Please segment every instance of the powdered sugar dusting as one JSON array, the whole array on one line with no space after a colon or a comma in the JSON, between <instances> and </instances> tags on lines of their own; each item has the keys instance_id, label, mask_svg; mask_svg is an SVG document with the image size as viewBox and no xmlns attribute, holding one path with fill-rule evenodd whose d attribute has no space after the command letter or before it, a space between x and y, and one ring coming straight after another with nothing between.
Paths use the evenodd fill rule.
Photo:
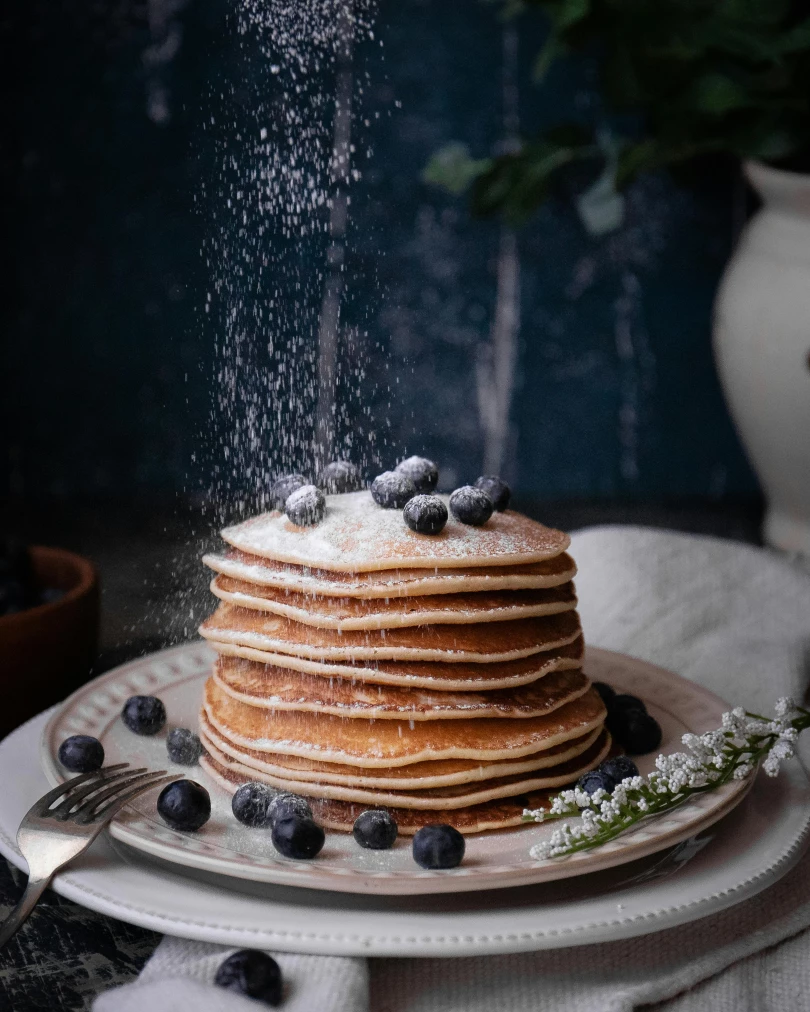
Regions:
<instances>
[{"instance_id":1,"label":"powdered sugar dusting","mask_svg":"<svg viewBox=\"0 0 810 1012\"><path fill-rule=\"evenodd\" d=\"M367 490L343 495L328 496L326 516L318 526L303 530L291 524L285 516L276 512L263 514L221 532L224 540L242 551L280 561L330 570L360 572L390 569L402 566L443 568L487 566L534 562L556 557L569 547L569 536L512 511L497 513L482 527L467 526L451 517L440 535L423 535L411 531L405 524L400 510L387 510L377 506Z\"/></svg>"}]
</instances>

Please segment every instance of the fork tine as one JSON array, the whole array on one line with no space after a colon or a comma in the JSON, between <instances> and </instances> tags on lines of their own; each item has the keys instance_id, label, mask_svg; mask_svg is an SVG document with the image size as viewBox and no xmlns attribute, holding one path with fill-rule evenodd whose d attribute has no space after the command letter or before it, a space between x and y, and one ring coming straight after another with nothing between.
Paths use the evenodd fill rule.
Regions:
<instances>
[{"instance_id":1,"label":"fork tine","mask_svg":"<svg viewBox=\"0 0 810 1012\"><path fill-rule=\"evenodd\" d=\"M102 803L111 798L114 800L123 791L127 791L137 786L141 787L150 786L159 779L166 776L167 771L161 770L146 773L120 781L86 801L72 816L77 822L84 823L95 820L97 811ZM176 775L171 779L179 779Z\"/></svg>"},{"instance_id":2,"label":"fork tine","mask_svg":"<svg viewBox=\"0 0 810 1012\"><path fill-rule=\"evenodd\" d=\"M107 773L129 767L129 763L120 763L97 770L79 775L55 787L40 798L32 807L31 812L38 815L44 814L53 802L76 787L92 778L97 777L99 784L103 782Z\"/></svg>"},{"instance_id":3,"label":"fork tine","mask_svg":"<svg viewBox=\"0 0 810 1012\"><path fill-rule=\"evenodd\" d=\"M92 817L93 821L107 821L115 816L118 811L140 794L153 787L164 785L178 780L176 774L168 774L150 782L134 787L121 796L117 796Z\"/></svg>"},{"instance_id":4,"label":"fork tine","mask_svg":"<svg viewBox=\"0 0 810 1012\"><path fill-rule=\"evenodd\" d=\"M105 785L134 775L146 772L146 767L132 769L126 769L111 776L105 777L92 782L75 791L69 793L64 801L54 808L47 811L47 816L62 820L69 818L71 811L77 807L79 803Z\"/></svg>"}]
</instances>

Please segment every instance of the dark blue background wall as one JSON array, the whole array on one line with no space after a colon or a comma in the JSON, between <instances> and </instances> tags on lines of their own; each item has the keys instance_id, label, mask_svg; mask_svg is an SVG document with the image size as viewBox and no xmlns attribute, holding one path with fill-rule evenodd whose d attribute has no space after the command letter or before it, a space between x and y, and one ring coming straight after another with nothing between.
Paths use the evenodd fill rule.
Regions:
<instances>
[{"instance_id":1,"label":"dark blue background wall","mask_svg":"<svg viewBox=\"0 0 810 1012\"><path fill-rule=\"evenodd\" d=\"M213 468L232 469L229 486L249 485L243 462L223 457L233 419L216 402L226 299L203 313L212 273L201 252L220 225L222 154L230 123L255 124L257 98L278 112L277 82L256 38L238 33L224 1L192 0L173 19L183 38L171 60L154 69L144 57L156 40L142 8L33 0L6 25L16 84L4 162L11 218L8 270L17 282L6 308L5 434L7 486L19 501L109 496L130 499L206 493ZM756 489L727 415L710 358L710 302L732 240L731 175L685 190L664 177L641 180L628 194L626 221L619 232L599 239L587 236L569 202L556 197L518 235L522 280L518 366L506 471L524 498L629 497L741 497ZM476 395L476 361L488 338L494 310L498 225L469 218L463 197L453 198L420 181L431 152L450 140L465 141L477 158L490 154L502 133L501 94L502 29L495 7L466 0L380 0L374 35L356 53L362 121L358 126L360 180L352 187L343 350L346 371L363 364L367 379L348 387L344 430L358 426L366 396L375 426L388 434L372 452L386 465L398 450L426 451L444 463L451 482L480 472L483 440ZM519 24L521 126L526 132L570 114L599 119L592 67L580 62L558 69L541 89L531 81L530 66L543 26L527 20ZM272 232L261 243L266 272L299 256L299 269L319 282L325 238L298 247ZM274 338L277 347L294 339L292 313ZM277 427L265 430L267 460L276 458ZM250 381L259 393L273 381L254 372ZM300 399L305 416L289 423L305 428L313 405ZM268 335L256 326L255 345L264 348ZM164 98L169 116L156 123ZM258 373L273 366L259 357Z\"/></svg>"}]
</instances>

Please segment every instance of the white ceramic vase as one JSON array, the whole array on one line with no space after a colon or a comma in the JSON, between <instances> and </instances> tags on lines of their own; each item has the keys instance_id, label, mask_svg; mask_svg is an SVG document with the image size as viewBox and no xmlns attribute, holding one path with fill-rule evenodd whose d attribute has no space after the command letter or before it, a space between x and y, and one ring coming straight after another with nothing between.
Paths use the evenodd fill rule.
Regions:
<instances>
[{"instance_id":1,"label":"white ceramic vase","mask_svg":"<svg viewBox=\"0 0 810 1012\"><path fill-rule=\"evenodd\" d=\"M782 171L754 162L745 164L746 176L763 200L763 206L749 222L726 269L715 303L714 336L715 356L731 414L768 500L763 538L773 546L810 555L810 175Z\"/></svg>"}]
</instances>

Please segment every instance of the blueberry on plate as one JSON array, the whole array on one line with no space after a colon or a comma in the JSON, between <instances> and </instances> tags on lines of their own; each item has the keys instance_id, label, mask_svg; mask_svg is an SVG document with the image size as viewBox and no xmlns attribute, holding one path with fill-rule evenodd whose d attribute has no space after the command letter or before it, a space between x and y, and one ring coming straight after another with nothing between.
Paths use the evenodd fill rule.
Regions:
<instances>
[{"instance_id":1,"label":"blueberry on plate","mask_svg":"<svg viewBox=\"0 0 810 1012\"><path fill-rule=\"evenodd\" d=\"M403 518L410 529L418 533L433 535L440 533L448 520L448 511L442 499L434 495L419 494L408 501L403 510Z\"/></svg>"},{"instance_id":2,"label":"blueberry on plate","mask_svg":"<svg viewBox=\"0 0 810 1012\"><path fill-rule=\"evenodd\" d=\"M646 712L646 705L639 697L625 693L620 694L615 694L611 702L612 708L627 712L634 710L642 712Z\"/></svg>"},{"instance_id":3,"label":"blueberry on plate","mask_svg":"<svg viewBox=\"0 0 810 1012\"><path fill-rule=\"evenodd\" d=\"M638 776L639 772L637 765L629 756L623 755L617 755L603 761L597 769L603 772L610 776L619 784L625 779Z\"/></svg>"},{"instance_id":4,"label":"blueberry on plate","mask_svg":"<svg viewBox=\"0 0 810 1012\"><path fill-rule=\"evenodd\" d=\"M269 955L261 951L245 949L235 952L224 960L217 970L214 983L218 986L272 1006L278 1006L282 997L282 976L278 963Z\"/></svg>"},{"instance_id":5,"label":"blueberry on plate","mask_svg":"<svg viewBox=\"0 0 810 1012\"><path fill-rule=\"evenodd\" d=\"M449 505L451 513L462 523L474 526L481 526L489 520L493 512L493 503L489 496L482 490L468 485L456 489L450 496Z\"/></svg>"},{"instance_id":6,"label":"blueberry on plate","mask_svg":"<svg viewBox=\"0 0 810 1012\"><path fill-rule=\"evenodd\" d=\"M310 818L294 815L290 815L273 821L272 840L274 846L283 856L294 859L305 860L314 858L321 850L324 844L325 836L324 830Z\"/></svg>"},{"instance_id":7,"label":"blueberry on plate","mask_svg":"<svg viewBox=\"0 0 810 1012\"><path fill-rule=\"evenodd\" d=\"M432 870L453 868L461 864L465 851L465 843L463 835L452 826L444 824L429 824L419 829L413 838L412 852L415 862L424 868Z\"/></svg>"},{"instance_id":8,"label":"blueberry on plate","mask_svg":"<svg viewBox=\"0 0 810 1012\"><path fill-rule=\"evenodd\" d=\"M279 792L271 799L268 809L268 815L271 823L293 816L312 819L313 815L310 805L305 798L290 792Z\"/></svg>"},{"instance_id":9,"label":"blueberry on plate","mask_svg":"<svg viewBox=\"0 0 810 1012\"><path fill-rule=\"evenodd\" d=\"M384 850L392 847L398 835L398 827L396 822L387 811L379 809L363 811L356 820L353 826L353 835L356 842L365 849Z\"/></svg>"},{"instance_id":10,"label":"blueberry on plate","mask_svg":"<svg viewBox=\"0 0 810 1012\"><path fill-rule=\"evenodd\" d=\"M337 494L353 492L361 489L363 485L360 469L351 462L343 460L335 460L325 466L318 479L318 484L327 494Z\"/></svg>"},{"instance_id":11,"label":"blueberry on plate","mask_svg":"<svg viewBox=\"0 0 810 1012\"><path fill-rule=\"evenodd\" d=\"M587 794L592 795L600 788L609 793L611 793L618 781L608 772L600 768L585 773L577 780L577 786Z\"/></svg>"},{"instance_id":12,"label":"blueberry on plate","mask_svg":"<svg viewBox=\"0 0 810 1012\"><path fill-rule=\"evenodd\" d=\"M61 744L58 751L59 762L67 769L77 773L91 772L100 769L104 761L104 749L100 741L92 736L79 734L68 737Z\"/></svg>"},{"instance_id":13,"label":"blueberry on plate","mask_svg":"<svg viewBox=\"0 0 810 1012\"><path fill-rule=\"evenodd\" d=\"M167 750L170 760L178 764L189 765L196 765L204 750L199 736L188 728L176 727L171 730L167 737Z\"/></svg>"},{"instance_id":14,"label":"blueberry on plate","mask_svg":"<svg viewBox=\"0 0 810 1012\"><path fill-rule=\"evenodd\" d=\"M157 800L157 812L172 829L186 831L197 831L210 819L211 809L210 795L204 787L194 781L183 779L168 784L161 792Z\"/></svg>"},{"instance_id":15,"label":"blueberry on plate","mask_svg":"<svg viewBox=\"0 0 810 1012\"><path fill-rule=\"evenodd\" d=\"M166 720L166 710L162 701L155 696L138 695L128 698L122 710L122 720L129 729L137 734L149 736L156 734L164 727Z\"/></svg>"},{"instance_id":16,"label":"blueberry on plate","mask_svg":"<svg viewBox=\"0 0 810 1012\"><path fill-rule=\"evenodd\" d=\"M428 493L434 491L437 485L439 474L436 464L429 459L417 456L412 456L405 459L396 465L395 471L404 475L412 481L417 491L421 493Z\"/></svg>"},{"instance_id":17,"label":"blueberry on plate","mask_svg":"<svg viewBox=\"0 0 810 1012\"><path fill-rule=\"evenodd\" d=\"M293 492L309 483L305 477L299 474L290 474L279 477L271 486L269 492L270 502L271 508L281 511L284 510L286 501Z\"/></svg>"},{"instance_id":18,"label":"blueberry on plate","mask_svg":"<svg viewBox=\"0 0 810 1012\"><path fill-rule=\"evenodd\" d=\"M259 782L250 782L239 786L232 798L232 811L237 820L242 824L251 828L266 828L272 824L272 817L270 813L270 806L279 793L266 784Z\"/></svg>"},{"instance_id":19,"label":"blueberry on plate","mask_svg":"<svg viewBox=\"0 0 810 1012\"><path fill-rule=\"evenodd\" d=\"M290 521L298 526L304 527L317 525L324 518L326 511L326 500L323 492L314 485L303 485L290 494L286 501L284 508L286 514Z\"/></svg>"},{"instance_id":20,"label":"blueberry on plate","mask_svg":"<svg viewBox=\"0 0 810 1012\"><path fill-rule=\"evenodd\" d=\"M508 484L499 477L492 475L486 475L478 478L475 483L475 487L483 491L491 498L495 510L501 512L508 508L511 497L511 490Z\"/></svg>"},{"instance_id":21,"label":"blueberry on plate","mask_svg":"<svg viewBox=\"0 0 810 1012\"><path fill-rule=\"evenodd\" d=\"M394 471L386 471L376 477L371 486L371 495L375 502L380 506L387 509L402 509L410 499L414 497L417 493L415 485L405 474Z\"/></svg>"},{"instance_id":22,"label":"blueberry on plate","mask_svg":"<svg viewBox=\"0 0 810 1012\"><path fill-rule=\"evenodd\" d=\"M592 687L597 691L606 707L610 708L616 695L615 691L609 684L602 682L593 682Z\"/></svg>"},{"instance_id":23,"label":"blueberry on plate","mask_svg":"<svg viewBox=\"0 0 810 1012\"><path fill-rule=\"evenodd\" d=\"M645 712L637 710L620 711L611 715L606 723L611 733L619 744L629 753L643 755L654 751L660 746L662 739L662 732L659 724L652 716Z\"/></svg>"}]
</instances>

